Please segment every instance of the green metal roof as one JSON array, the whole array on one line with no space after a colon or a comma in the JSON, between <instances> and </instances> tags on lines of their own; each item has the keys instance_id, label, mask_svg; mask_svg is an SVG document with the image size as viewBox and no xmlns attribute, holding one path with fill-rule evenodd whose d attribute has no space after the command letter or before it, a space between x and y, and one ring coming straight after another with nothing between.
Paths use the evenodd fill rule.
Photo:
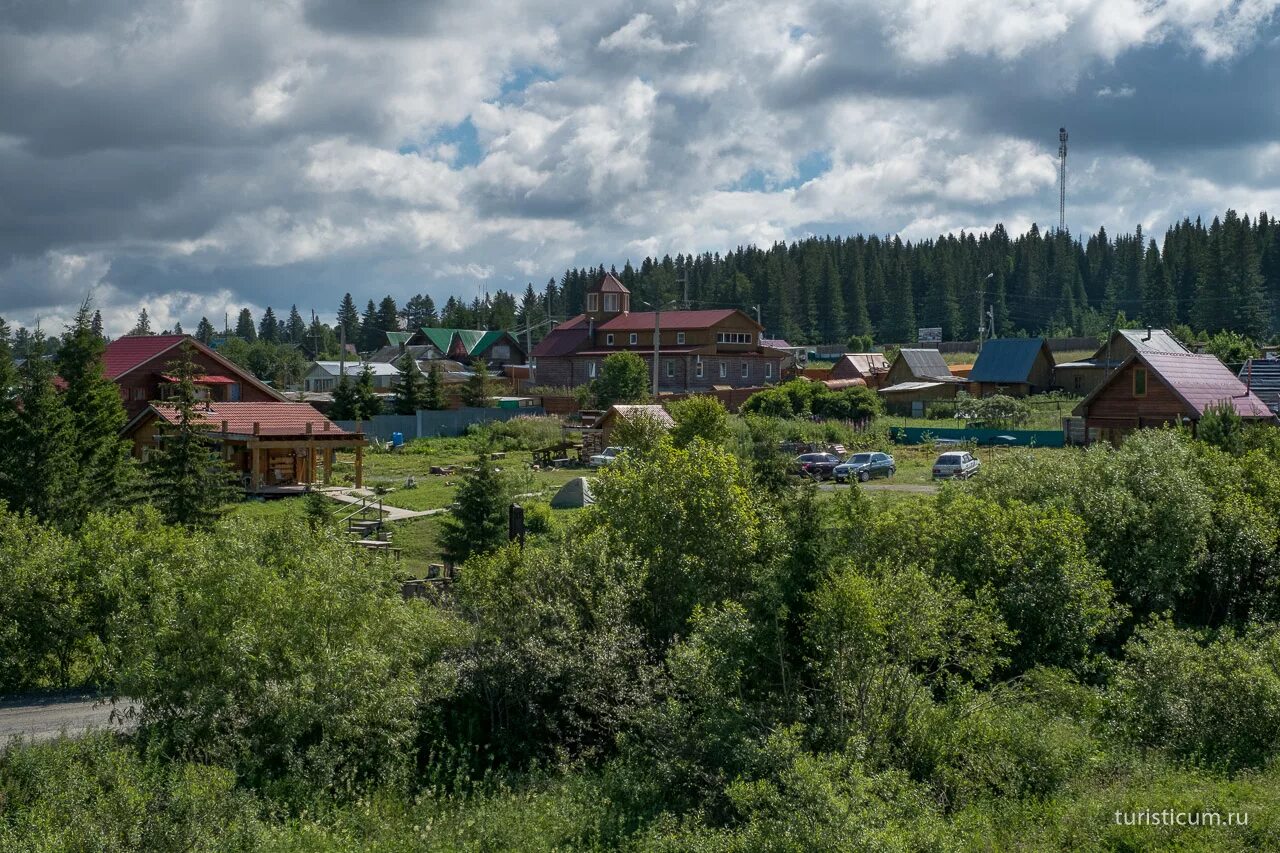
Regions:
<instances>
[{"instance_id":1,"label":"green metal roof","mask_svg":"<svg viewBox=\"0 0 1280 853\"><path fill-rule=\"evenodd\" d=\"M456 329L452 330L459 338L467 354L470 355L474 354L477 345L485 336L486 332L482 330Z\"/></svg>"},{"instance_id":2,"label":"green metal roof","mask_svg":"<svg viewBox=\"0 0 1280 853\"><path fill-rule=\"evenodd\" d=\"M507 337L508 333L504 330L492 330L485 333L476 344L471 353L482 353L493 345L501 341Z\"/></svg>"},{"instance_id":3,"label":"green metal roof","mask_svg":"<svg viewBox=\"0 0 1280 853\"><path fill-rule=\"evenodd\" d=\"M421 330L431 343L437 347L442 353L447 354L451 344L453 336L455 330L436 327L422 327Z\"/></svg>"},{"instance_id":4,"label":"green metal roof","mask_svg":"<svg viewBox=\"0 0 1280 853\"><path fill-rule=\"evenodd\" d=\"M389 331L384 334L386 334L388 345L398 347L405 346L410 338L413 336L410 332L393 332Z\"/></svg>"}]
</instances>

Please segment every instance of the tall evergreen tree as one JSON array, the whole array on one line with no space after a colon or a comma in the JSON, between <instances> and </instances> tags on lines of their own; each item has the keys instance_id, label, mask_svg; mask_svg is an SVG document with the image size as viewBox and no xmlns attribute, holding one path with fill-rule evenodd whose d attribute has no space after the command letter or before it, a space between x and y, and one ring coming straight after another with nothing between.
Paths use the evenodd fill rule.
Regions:
<instances>
[{"instance_id":1,"label":"tall evergreen tree","mask_svg":"<svg viewBox=\"0 0 1280 853\"><path fill-rule=\"evenodd\" d=\"M396 302L389 294L381 300L377 310L377 325L380 333L400 331L400 317ZM384 336L379 338L378 346L382 345L385 340Z\"/></svg>"},{"instance_id":2,"label":"tall evergreen tree","mask_svg":"<svg viewBox=\"0 0 1280 853\"><path fill-rule=\"evenodd\" d=\"M896 286L889 287L887 295L888 303L886 312L885 329L881 337L885 343L897 343L911 345L917 340L918 330L914 307L914 298L910 278L905 271L905 258L898 262L899 267Z\"/></svg>"},{"instance_id":3,"label":"tall evergreen tree","mask_svg":"<svg viewBox=\"0 0 1280 853\"><path fill-rule=\"evenodd\" d=\"M345 293L337 313L337 325L335 330L345 335L345 342L354 345L359 345L360 316L350 293Z\"/></svg>"},{"instance_id":4,"label":"tall evergreen tree","mask_svg":"<svg viewBox=\"0 0 1280 853\"><path fill-rule=\"evenodd\" d=\"M438 318L433 300L428 294L419 294L410 298L406 303L403 313L406 331L415 332L421 328L434 326L438 324Z\"/></svg>"},{"instance_id":5,"label":"tall evergreen tree","mask_svg":"<svg viewBox=\"0 0 1280 853\"><path fill-rule=\"evenodd\" d=\"M361 320L359 334L357 342L358 349L363 353L370 353L380 348L385 340L384 332L379 326L379 320L377 308L373 300L369 300Z\"/></svg>"},{"instance_id":6,"label":"tall evergreen tree","mask_svg":"<svg viewBox=\"0 0 1280 853\"><path fill-rule=\"evenodd\" d=\"M154 334L147 309L145 307L141 309L134 327L128 334L132 336L148 336Z\"/></svg>"},{"instance_id":7,"label":"tall evergreen tree","mask_svg":"<svg viewBox=\"0 0 1280 853\"><path fill-rule=\"evenodd\" d=\"M269 343L276 343L278 328L277 320L272 307L268 306L263 314L259 325L258 334L258 338L263 341Z\"/></svg>"},{"instance_id":8,"label":"tall evergreen tree","mask_svg":"<svg viewBox=\"0 0 1280 853\"><path fill-rule=\"evenodd\" d=\"M395 413L403 415L411 415L426 407L426 380L411 353L406 351L398 361L398 380L395 390L394 403Z\"/></svg>"},{"instance_id":9,"label":"tall evergreen tree","mask_svg":"<svg viewBox=\"0 0 1280 853\"><path fill-rule=\"evenodd\" d=\"M462 401L465 406L481 408L487 407L495 394L493 381L486 364L483 360L476 360L472 365L472 374L462 388L461 393Z\"/></svg>"},{"instance_id":10,"label":"tall evergreen tree","mask_svg":"<svg viewBox=\"0 0 1280 853\"><path fill-rule=\"evenodd\" d=\"M90 321L90 328L93 334L100 338L105 340L104 328L100 310L95 310Z\"/></svg>"},{"instance_id":11,"label":"tall evergreen tree","mask_svg":"<svg viewBox=\"0 0 1280 853\"><path fill-rule=\"evenodd\" d=\"M443 410L449 408L445 393L442 367L433 359L426 377L423 392L422 408L429 410Z\"/></svg>"},{"instance_id":12,"label":"tall evergreen tree","mask_svg":"<svg viewBox=\"0 0 1280 853\"><path fill-rule=\"evenodd\" d=\"M508 508L511 496L511 490L506 480L497 470L487 456L482 454L475 465L465 474L456 492L454 505L445 521L440 540L445 553L452 561L461 562L473 556L495 550L506 543L508 532Z\"/></svg>"},{"instance_id":13,"label":"tall evergreen tree","mask_svg":"<svg viewBox=\"0 0 1280 853\"><path fill-rule=\"evenodd\" d=\"M70 530L79 524L79 473L77 469L77 440L73 416L54 384L55 374L53 361L46 357L45 336L38 329L31 336L25 360L19 370L17 395L20 404L3 448L3 499L15 513L26 512L56 527Z\"/></svg>"},{"instance_id":14,"label":"tall evergreen tree","mask_svg":"<svg viewBox=\"0 0 1280 853\"><path fill-rule=\"evenodd\" d=\"M218 518L236 495L234 475L209 435L209 427L197 412L198 400L195 380L202 374L194 358L195 350L189 342L183 342L178 358L167 365L166 372L176 380L174 394L166 403L166 410L172 413L172 422L163 421L157 432L157 446L145 464L153 503L167 522L192 528L208 525Z\"/></svg>"},{"instance_id":15,"label":"tall evergreen tree","mask_svg":"<svg viewBox=\"0 0 1280 853\"><path fill-rule=\"evenodd\" d=\"M285 329L285 333L283 340L295 345L303 343L305 337L307 332L307 326L298 310L296 304L292 305Z\"/></svg>"},{"instance_id":16,"label":"tall evergreen tree","mask_svg":"<svg viewBox=\"0 0 1280 853\"><path fill-rule=\"evenodd\" d=\"M88 301L82 305L68 330L57 358L58 372L64 383L63 402L71 415L74 455L78 468L72 513L78 519L93 511L112 511L123 507L131 495L133 483L133 468L130 443L119 435L127 420L118 387L103 374L104 340L94 332Z\"/></svg>"},{"instance_id":17,"label":"tall evergreen tree","mask_svg":"<svg viewBox=\"0 0 1280 853\"><path fill-rule=\"evenodd\" d=\"M202 316L195 335L196 339L207 346L211 344L215 334L215 331L208 319Z\"/></svg>"},{"instance_id":18,"label":"tall evergreen tree","mask_svg":"<svg viewBox=\"0 0 1280 853\"><path fill-rule=\"evenodd\" d=\"M257 338L257 330L255 326L251 312L248 308L243 308L239 313L235 331L235 335L243 340L250 342L254 342Z\"/></svg>"}]
</instances>

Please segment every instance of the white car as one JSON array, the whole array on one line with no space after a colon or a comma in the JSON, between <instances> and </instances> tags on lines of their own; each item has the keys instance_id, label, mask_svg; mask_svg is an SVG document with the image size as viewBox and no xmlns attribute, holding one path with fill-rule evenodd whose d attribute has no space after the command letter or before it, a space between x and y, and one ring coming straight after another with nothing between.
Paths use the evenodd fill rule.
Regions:
<instances>
[{"instance_id":1,"label":"white car","mask_svg":"<svg viewBox=\"0 0 1280 853\"><path fill-rule=\"evenodd\" d=\"M590 467L602 467L612 464L621 454L624 448L613 446L605 448L602 453L591 456L589 462Z\"/></svg>"},{"instance_id":2,"label":"white car","mask_svg":"<svg viewBox=\"0 0 1280 853\"><path fill-rule=\"evenodd\" d=\"M937 459L932 468L932 475L934 479L943 479L952 478L965 479L977 472L980 466L980 461L970 453L966 451L943 452Z\"/></svg>"}]
</instances>

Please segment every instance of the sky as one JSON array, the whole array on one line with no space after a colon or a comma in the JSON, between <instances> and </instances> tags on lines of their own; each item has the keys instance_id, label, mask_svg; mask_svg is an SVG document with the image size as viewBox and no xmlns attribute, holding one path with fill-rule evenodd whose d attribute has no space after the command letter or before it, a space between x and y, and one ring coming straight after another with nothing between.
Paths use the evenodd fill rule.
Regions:
<instances>
[{"instance_id":1,"label":"sky","mask_svg":"<svg viewBox=\"0 0 1280 853\"><path fill-rule=\"evenodd\" d=\"M333 315L344 291L364 299L429 293L435 300L543 285L566 268L796 239L811 234L878 233L919 240L950 232L1056 225L1058 127L1069 130L1067 221L1072 232L1155 232L1185 216L1280 210L1280 97L1271 79L1280 57L1280 0L757 0L646 2L533 0L0 0L0 317L57 333L87 295L102 312L108 333L124 334L145 305L156 329L209 317L216 327L243 307Z\"/></svg>"}]
</instances>

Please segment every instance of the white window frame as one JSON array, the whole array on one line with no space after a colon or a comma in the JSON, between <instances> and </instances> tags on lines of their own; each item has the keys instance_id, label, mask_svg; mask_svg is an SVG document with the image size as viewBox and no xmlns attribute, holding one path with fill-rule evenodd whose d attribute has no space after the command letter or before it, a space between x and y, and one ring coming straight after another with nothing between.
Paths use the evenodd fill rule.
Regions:
<instances>
[{"instance_id":1,"label":"white window frame","mask_svg":"<svg viewBox=\"0 0 1280 853\"><path fill-rule=\"evenodd\" d=\"M684 345L686 341L685 340L685 332L681 331L676 333L676 343L679 345Z\"/></svg>"},{"instance_id":2,"label":"white window frame","mask_svg":"<svg viewBox=\"0 0 1280 853\"><path fill-rule=\"evenodd\" d=\"M638 345L638 333L632 332L629 336L629 345Z\"/></svg>"},{"instance_id":3,"label":"white window frame","mask_svg":"<svg viewBox=\"0 0 1280 853\"><path fill-rule=\"evenodd\" d=\"M744 379L750 377L750 363L747 361L743 361L741 367L741 375Z\"/></svg>"},{"instance_id":4,"label":"white window frame","mask_svg":"<svg viewBox=\"0 0 1280 853\"><path fill-rule=\"evenodd\" d=\"M766 362L766 379L773 379L773 364L770 360L770 362Z\"/></svg>"},{"instance_id":5,"label":"white window frame","mask_svg":"<svg viewBox=\"0 0 1280 853\"><path fill-rule=\"evenodd\" d=\"M606 333L606 346L614 346L614 335L611 333Z\"/></svg>"},{"instance_id":6,"label":"white window frame","mask_svg":"<svg viewBox=\"0 0 1280 853\"><path fill-rule=\"evenodd\" d=\"M599 303L598 298L598 294L590 293L587 296L587 312L597 312Z\"/></svg>"},{"instance_id":7,"label":"white window frame","mask_svg":"<svg viewBox=\"0 0 1280 853\"><path fill-rule=\"evenodd\" d=\"M699 358L696 364L696 378L704 378L704 364L700 357Z\"/></svg>"},{"instance_id":8,"label":"white window frame","mask_svg":"<svg viewBox=\"0 0 1280 853\"><path fill-rule=\"evenodd\" d=\"M666 365L665 369L667 378L674 378L675 374L675 362L671 359L666 360Z\"/></svg>"},{"instance_id":9,"label":"white window frame","mask_svg":"<svg viewBox=\"0 0 1280 853\"><path fill-rule=\"evenodd\" d=\"M619 309L619 294L615 293L605 293L603 303L605 312L617 312Z\"/></svg>"},{"instance_id":10,"label":"white window frame","mask_svg":"<svg viewBox=\"0 0 1280 853\"><path fill-rule=\"evenodd\" d=\"M719 363L719 377L723 379L727 378L727 362L722 360Z\"/></svg>"},{"instance_id":11,"label":"white window frame","mask_svg":"<svg viewBox=\"0 0 1280 853\"><path fill-rule=\"evenodd\" d=\"M595 361L588 362L588 377L591 379L595 379L597 376L597 365Z\"/></svg>"}]
</instances>

